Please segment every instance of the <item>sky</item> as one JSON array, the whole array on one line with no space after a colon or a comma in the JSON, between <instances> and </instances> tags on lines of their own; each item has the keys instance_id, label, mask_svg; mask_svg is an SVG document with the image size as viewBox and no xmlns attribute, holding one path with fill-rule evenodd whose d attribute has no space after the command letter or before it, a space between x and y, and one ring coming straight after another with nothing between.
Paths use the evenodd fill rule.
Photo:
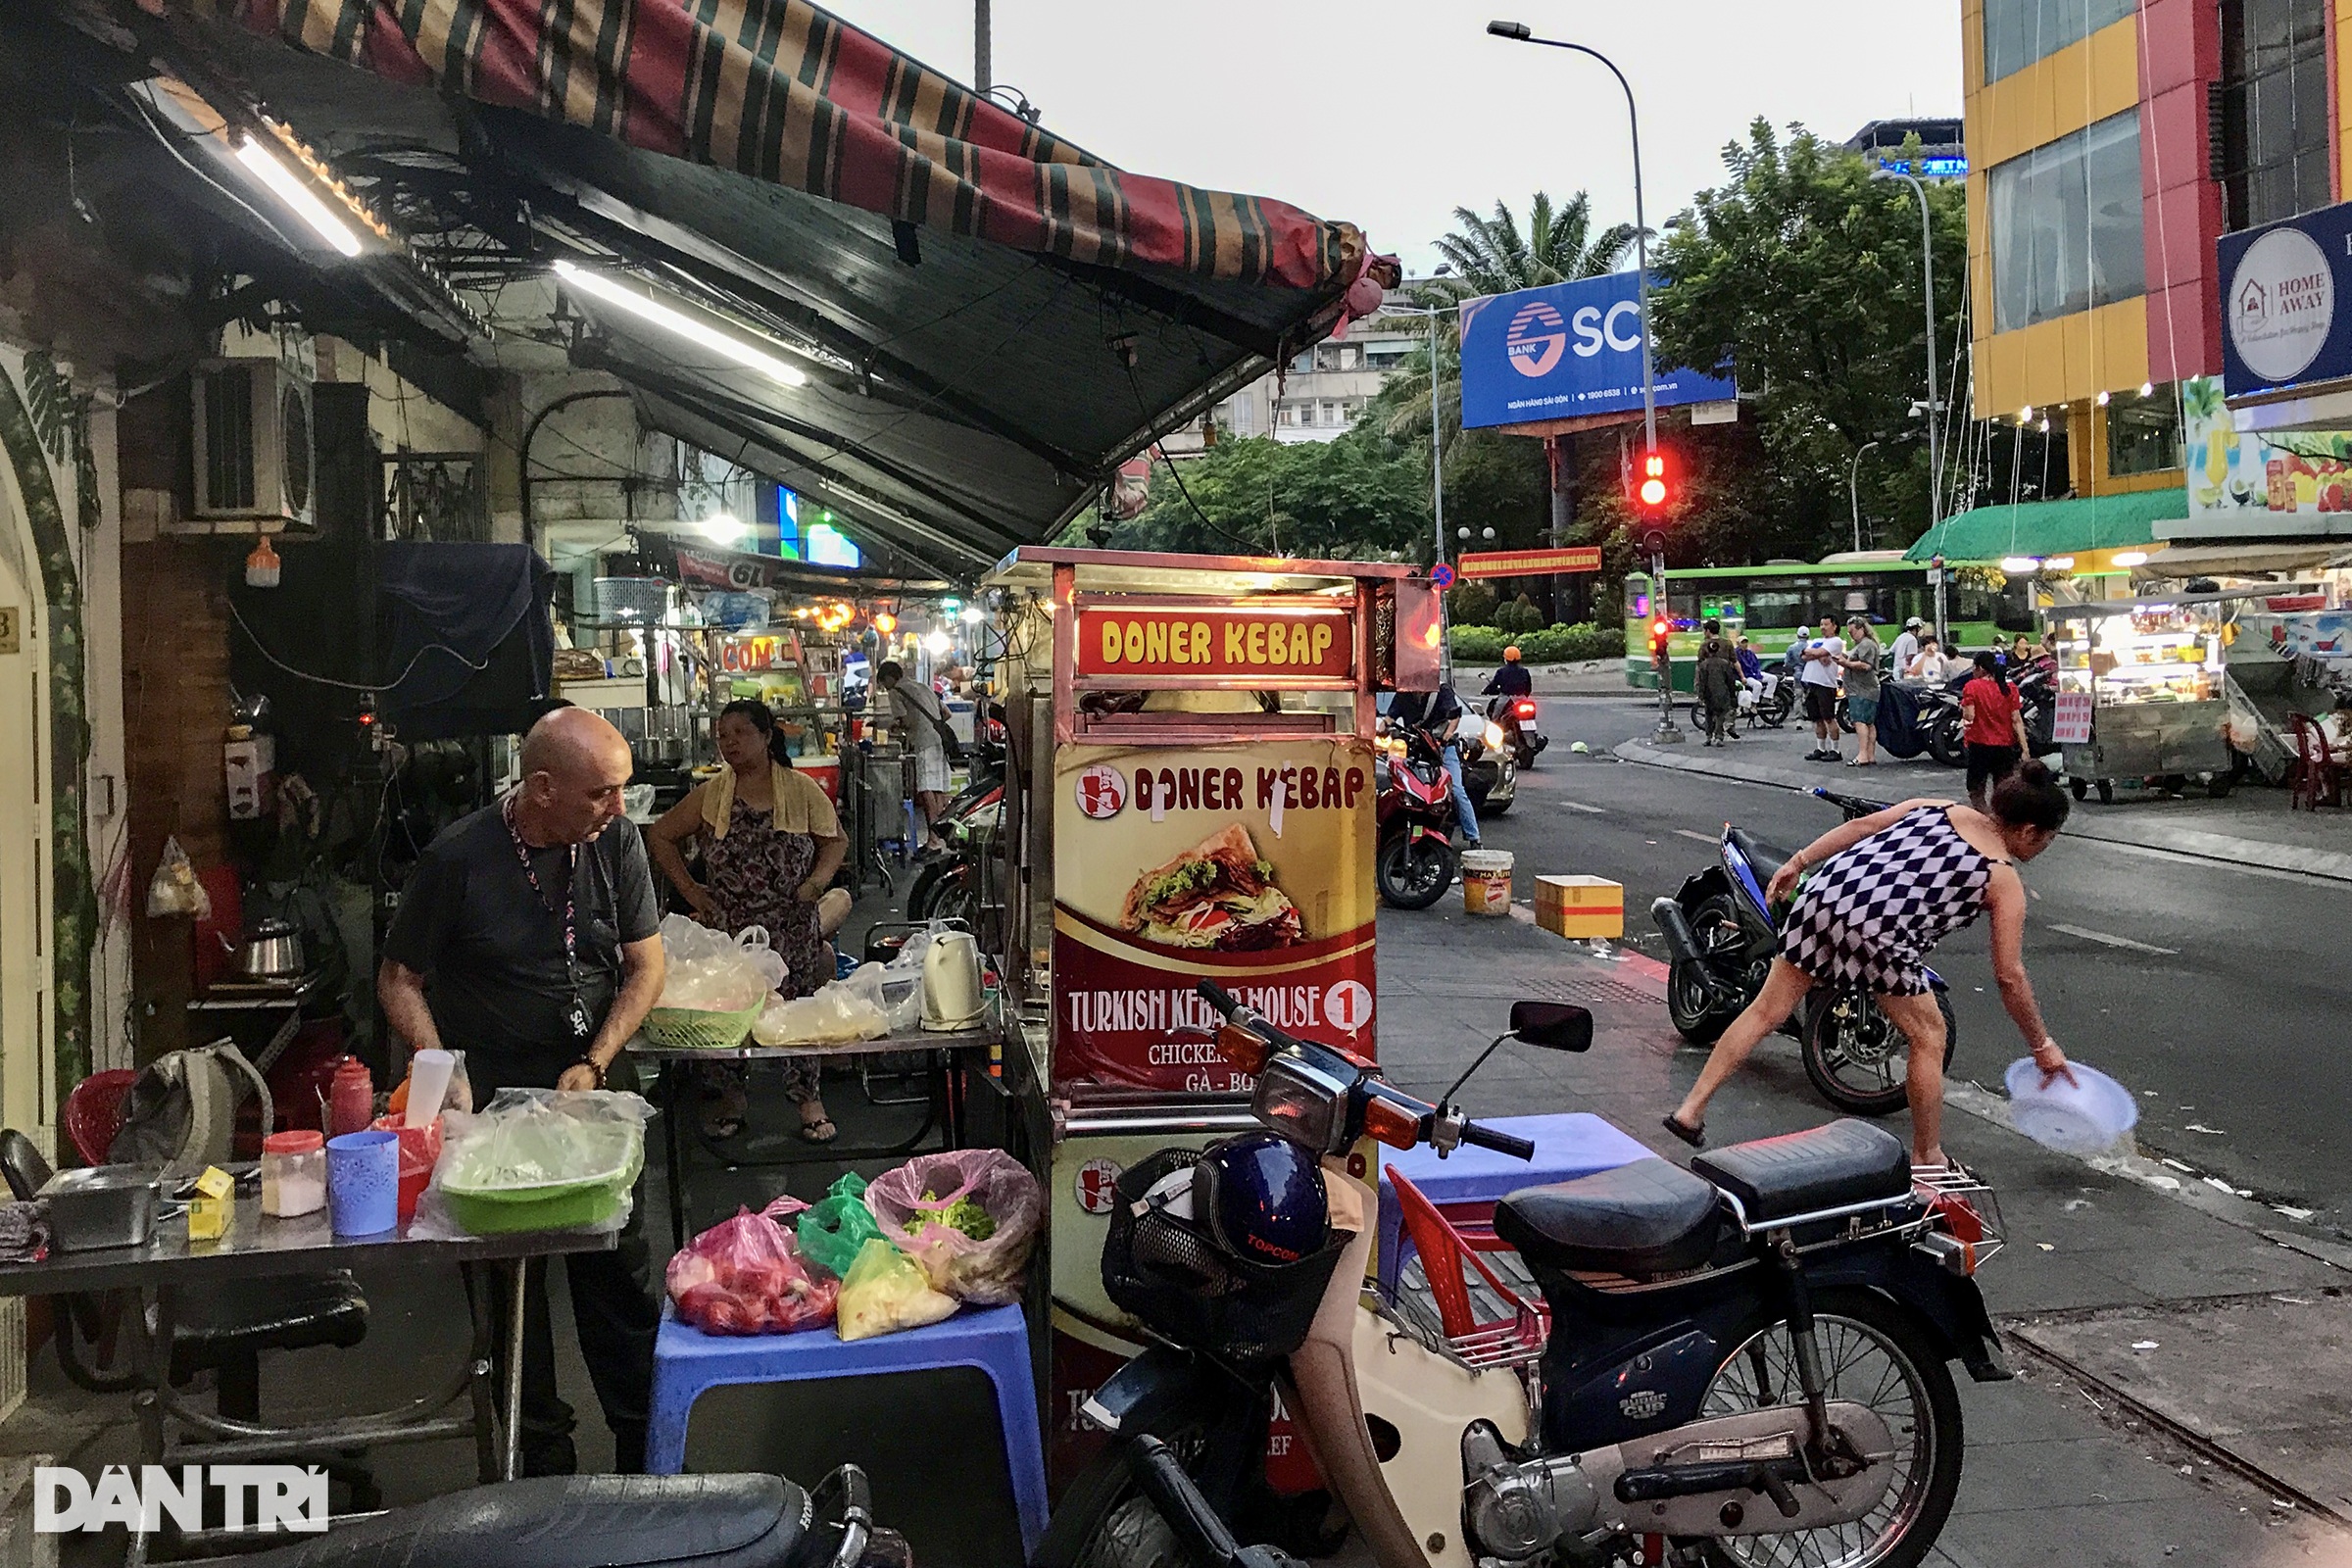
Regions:
<instances>
[{"instance_id":1,"label":"sky","mask_svg":"<svg viewBox=\"0 0 2352 1568\"><path fill-rule=\"evenodd\" d=\"M1288 201L1323 219L1351 221L1417 275L1430 270L1457 204L1488 212L1499 196L1523 215L1531 192L1591 190L1597 221L1632 220L1634 203L1624 100L1605 68L1585 56L1487 36L1490 17L1526 22L1539 35L1583 43L1609 55L1627 75L1642 108L1646 217L1653 229L1722 176L1721 149L1758 116L1840 141L1874 119L1959 115L1962 96L1958 0L1645 0L1640 5L1560 0L993 0L995 81L1019 88L1044 111L1044 125L1122 169ZM971 79L973 20L970 0L820 0L830 11L958 80Z\"/></svg>"}]
</instances>

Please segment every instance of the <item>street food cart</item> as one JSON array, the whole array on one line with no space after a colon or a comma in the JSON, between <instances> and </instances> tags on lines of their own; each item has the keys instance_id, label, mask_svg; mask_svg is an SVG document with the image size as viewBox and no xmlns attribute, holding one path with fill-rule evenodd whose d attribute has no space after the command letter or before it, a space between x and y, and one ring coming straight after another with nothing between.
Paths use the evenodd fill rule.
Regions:
<instances>
[{"instance_id":1,"label":"street food cart","mask_svg":"<svg viewBox=\"0 0 2352 1568\"><path fill-rule=\"evenodd\" d=\"M1374 959L1375 695L1380 688L1434 689L1440 642L1437 592L1405 565L1022 547L985 577L1005 638L1002 681L1008 725L1006 865L985 912L1052 1139L1049 1179L1053 1356L1048 1441L1050 1474L1063 1485L1100 1439L1077 1415L1079 1404L1141 1342L1101 1286L1101 1260L1116 1175L1151 1151L1250 1129L1249 1079L1221 1061L1196 983L1211 978L1277 1022L1374 1054L1377 977ZM1277 1483L1288 1445L1274 1438Z\"/></svg>"},{"instance_id":2,"label":"street food cart","mask_svg":"<svg viewBox=\"0 0 2352 1568\"><path fill-rule=\"evenodd\" d=\"M2057 707L2054 732L2076 799L2096 788L2103 803L2111 800L2117 780L2168 781L2176 786L2197 778L2217 797L2229 793L2236 771L2228 734L2230 707L2226 689L2225 651L2231 636L2232 595L2191 595L2177 598L2057 606L2046 612L2057 633Z\"/></svg>"}]
</instances>

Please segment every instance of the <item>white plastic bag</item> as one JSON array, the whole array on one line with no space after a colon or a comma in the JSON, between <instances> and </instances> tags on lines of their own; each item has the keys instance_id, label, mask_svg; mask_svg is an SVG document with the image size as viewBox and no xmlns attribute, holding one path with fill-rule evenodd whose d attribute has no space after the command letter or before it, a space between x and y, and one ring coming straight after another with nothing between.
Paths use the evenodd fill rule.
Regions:
<instances>
[{"instance_id":1,"label":"white plastic bag","mask_svg":"<svg viewBox=\"0 0 2352 1568\"><path fill-rule=\"evenodd\" d=\"M826 985L811 996L794 1000L771 999L753 1027L753 1038L763 1046L837 1044L882 1037L891 1031L890 1019L883 1006L881 964L864 964L849 978Z\"/></svg>"},{"instance_id":2,"label":"white plastic bag","mask_svg":"<svg viewBox=\"0 0 2352 1568\"><path fill-rule=\"evenodd\" d=\"M732 936L704 926L679 914L665 916L660 929L666 962L664 986L657 1006L725 1012L738 1012L782 985L788 971L784 958L772 949L766 928L755 924Z\"/></svg>"},{"instance_id":3,"label":"white plastic bag","mask_svg":"<svg viewBox=\"0 0 2352 1568\"><path fill-rule=\"evenodd\" d=\"M148 891L146 912L149 917L188 914L201 920L212 914L212 903L189 858L172 835L167 841Z\"/></svg>"}]
</instances>

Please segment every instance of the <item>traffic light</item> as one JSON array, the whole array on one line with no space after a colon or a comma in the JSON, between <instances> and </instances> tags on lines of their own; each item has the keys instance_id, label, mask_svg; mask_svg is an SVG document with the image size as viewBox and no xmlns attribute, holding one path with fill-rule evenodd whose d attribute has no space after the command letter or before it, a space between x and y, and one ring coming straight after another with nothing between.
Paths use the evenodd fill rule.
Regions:
<instances>
[{"instance_id":1,"label":"traffic light","mask_svg":"<svg viewBox=\"0 0 2352 1568\"><path fill-rule=\"evenodd\" d=\"M1672 621L1662 613L1653 618L1650 625L1649 642L1650 657L1653 664L1662 666L1668 656L1670 639L1673 628Z\"/></svg>"},{"instance_id":2,"label":"traffic light","mask_svg":"<svg viewBox=\"0 0 2352 1568\"><path fill-rule=\"evenodd\" d=\"M1651 449L1642 454L1640 461L1640 476L1635 491L1636 510L1644 521L1656 521L1664 516L1675 498L1676 483L1667 453L1662 449Z\"/></svg>"}]
</instances>

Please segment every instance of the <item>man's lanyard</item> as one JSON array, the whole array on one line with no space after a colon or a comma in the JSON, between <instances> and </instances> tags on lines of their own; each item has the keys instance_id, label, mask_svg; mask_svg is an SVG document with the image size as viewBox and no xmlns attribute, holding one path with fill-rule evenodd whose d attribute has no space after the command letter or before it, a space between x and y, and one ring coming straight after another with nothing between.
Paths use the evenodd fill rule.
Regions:
<instances>
[{"instance_id":1,"label":"man's lanyard","mask_svg":"<svg viewBox=\"0 0 2352 1568\"><path fill-rule=\"evenodd\" d=\"M576 844L569 847L570 861L564 904L560 912L537 878L529 851L515 826L514 798L510 797L502 808L502 817L525 878L538 901L549 913L560 917L567 968L577 982L576 946L577 940L576 898L579 864L579 850Z\"/></svg>"}]
</instances>

